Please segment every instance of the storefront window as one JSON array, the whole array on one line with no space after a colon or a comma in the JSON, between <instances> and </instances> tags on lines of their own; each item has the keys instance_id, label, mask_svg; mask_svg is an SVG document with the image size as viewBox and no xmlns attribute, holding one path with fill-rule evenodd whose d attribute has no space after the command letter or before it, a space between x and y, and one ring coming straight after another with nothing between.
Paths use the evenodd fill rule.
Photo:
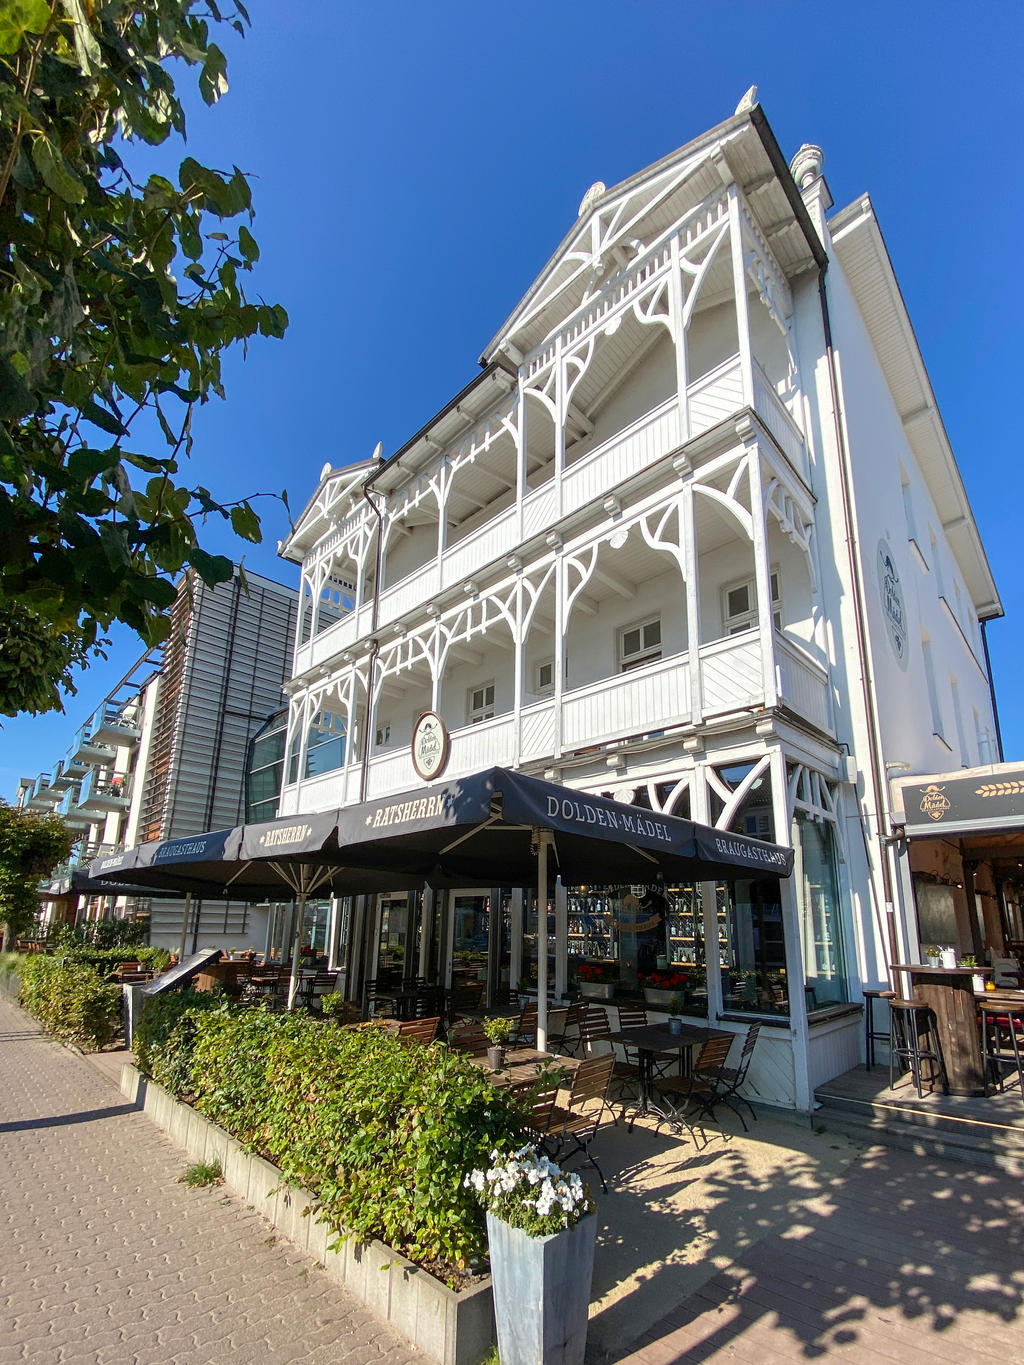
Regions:
<instances>
[{"instance_id":1,"label":"storefront window","mask_svg":"<svg viewBox=\"0 0 1024 1365\"><path fill-rule=\"evenodd\" d=\"M847 1003L846 976L834 842L834 830L830 822L811 818L803 812L797 811L795 821L796 866L794 870L799 907L808 1012Z\"/></svg>"},{"instance_id":2,"label":"storefront window","mask_svg":"<svg viewBox=\"0 0 1024 1365\"><path fill-rule=\"evenodd\" d=\"M720 922L725 932L725 943L721 950L723 1004L726 1013L789 1016L789 993L783 932L780 887L777 878L740 879L718 890L722 905Z\"/></svg>"},{"instance_id":3,"label":"storefront window","mask_svg":"<svg viewBox=\"0 0 1024 1365\"><path fill-rule=\"evenodd\" d=\"M682 1012L707 1016L706 974L699 890L695 886L671 887L634 885L569 890L568 901L569 987L589 996L608 999L645 999L649 1004L663 1008L671 1004Z\"/></svg>"}]
</instances>

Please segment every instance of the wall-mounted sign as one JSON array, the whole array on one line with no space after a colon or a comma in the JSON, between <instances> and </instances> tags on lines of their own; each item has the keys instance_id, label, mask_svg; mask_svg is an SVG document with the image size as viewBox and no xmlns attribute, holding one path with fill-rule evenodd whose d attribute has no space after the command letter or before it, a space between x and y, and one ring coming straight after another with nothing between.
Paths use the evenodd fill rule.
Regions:
<instances>
[{"instance_id":1,"label":"wall-mounted sign","mask_svg":"<svg viewBox=\"0 0 1024 1365\"><path fill-rule=\"evenodd\" d=\"M421 715L414 725L412 736L411 751L414 768L421 778L428 781L440 776L447 763L450 750L449 736L442 718L431 710Z\"/></svg>"},{"instance_id":2,"label":"wall-mounted sign","mask_svg":"<svg viewBox=\"0 0 1024 1365\"><path fill-rule=\"evenodd\" d=\"M909 637L906 610L898 573L890 548L885 540L880 540L878 546L878 563L879 586L882 611L889 639L901 669L907 669L909 654Z\"/></svg>"},{"instance_id":3,"label":"wall-mounted sign","mask_svg":"<svg viewBox=\"0 0 1024 1365\"><path fill-rule=\"evenodd\" d=\"M942 832L949 830L965 833L1005 829L1024 829L1024 769L1019 765L1000 765L965 776L955 773L937 775L930 780L901 784L907 832L915 837L927 836L937 829Z\"/></svg>"}]
</instances>

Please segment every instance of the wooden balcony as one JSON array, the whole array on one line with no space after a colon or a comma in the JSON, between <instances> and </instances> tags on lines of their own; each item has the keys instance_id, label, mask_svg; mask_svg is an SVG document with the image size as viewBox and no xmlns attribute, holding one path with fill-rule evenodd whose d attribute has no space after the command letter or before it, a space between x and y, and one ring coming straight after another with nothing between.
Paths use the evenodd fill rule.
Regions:
<instances>
[{"instance_id":1,"label":"wooden balcony","mask_svg":"<svg viewBox=\"0 0 1024 1365\"><path fill-rule=\"evenodd\" d=\"M827 734L830 728L827 671L804 648L776 633L774 689L765 686L759 632L752 630L701 645L696 688L688 653L662 659L644 667L602 678L562 694L560 712L553 697L532 700L517 713L513 711L451 731L451 753L445 777L458 777L495 765L514 766L555 763L568 754L621 741L652 738L667 730L758 710L768 704L771 689L783 704ZM348 766L284 788L280 814L322 810L360 800L360 769L357 761ZM423 784L414 771L408 745L377 752L369 760L366 787L367 800L418 788Z\"/></svg>"}]
</instances>

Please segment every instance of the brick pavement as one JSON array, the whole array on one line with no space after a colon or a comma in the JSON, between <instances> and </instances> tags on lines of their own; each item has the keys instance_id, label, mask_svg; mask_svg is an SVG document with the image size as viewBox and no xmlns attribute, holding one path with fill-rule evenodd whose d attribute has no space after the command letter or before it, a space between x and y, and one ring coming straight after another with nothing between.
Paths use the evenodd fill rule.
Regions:
<instances>
[{"instance_id":1,"label":"brick pavement","mask_svg":"<svg viewBox=\"0 0 1024 1365\"><path fill-rule=\"evenodd\" d=\"M0 998L0 1365L22 1360L37 1365L92 1362L96 1365L246 1365L247 1361L268 1365L405 1365L424 1356L319 1271L309 1257L273 1235L260 1216L219 1188L193 1190L176 1182L189 1160L145 1117L131 1108L101 1071L40 1034L26 1015Z\"/></svg>"},{"instance_id":2,"label":"brick pavement","mask_svg":"<svg viewBox=\"0 0 1024 1365\"><path fill-rule=\"evenodd\" d=\"M1024 1360L1024 1200L1018 1178L997 1170L935 1159L900 1150L872 1147L831 1182L820 1207L732 1252L729 1263L641 1336L633 1353L617 1352L614 1357L631 1365L725 1365L790 1365L818 1357L851 1365L1003 1365ZM749 1197L750 1190L736 1188L734 1199Z\"/></svg>"}]
</instances>

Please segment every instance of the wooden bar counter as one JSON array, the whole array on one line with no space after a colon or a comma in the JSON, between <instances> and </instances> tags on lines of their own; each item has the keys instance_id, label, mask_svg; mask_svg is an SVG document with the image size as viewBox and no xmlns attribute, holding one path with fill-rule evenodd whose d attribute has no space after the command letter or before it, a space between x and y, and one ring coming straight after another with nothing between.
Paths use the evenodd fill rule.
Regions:
<instances>
[{"instance_id":1,"label":"wooden bar counter","mask_svg":"<svg viewBox=\"0 0 1024 1365\"><path fill-rule=\"evenodd\" d=\"M986 970L973 967L946 968L925 966L918 964L894 964L893 971L907 974L910 981L910 998L930 1008L934 1013L951 1095L980 1096L985 1094L984 1073L972 977Z\"/></svg>"}]
</instances>

